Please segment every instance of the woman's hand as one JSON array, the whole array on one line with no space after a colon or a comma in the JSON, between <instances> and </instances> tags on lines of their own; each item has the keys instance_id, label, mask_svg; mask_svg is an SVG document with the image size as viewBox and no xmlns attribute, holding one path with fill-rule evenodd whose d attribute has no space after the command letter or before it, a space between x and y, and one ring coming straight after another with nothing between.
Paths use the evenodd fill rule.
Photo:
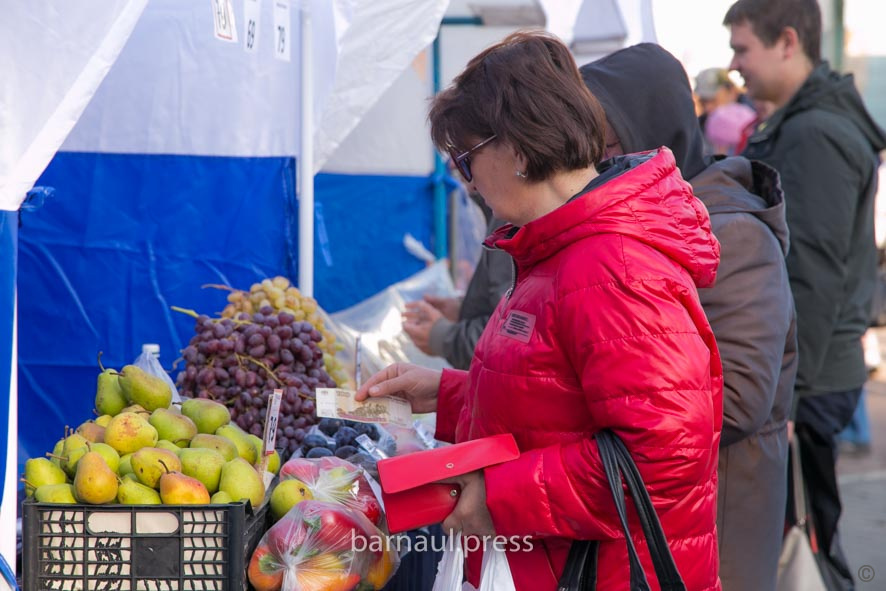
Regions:
<instances>
[{"instance_id":1,"label":"woman's hand","mask_svg":"<svg viewBox=\"0 0 886 591\"><path fill-rule=\"evenodd\" d=\"M405 311L403 314L403 329L419 350L428 355L434 355L430 348L430 337L431 331L435 323L442 317L442 313L436 308L424 301L407 302Z\"/></svg>"},{"instance_id":2,"label":"woman's hand","mask_svg":"<svg viewBox=\"0 0 886 591\"><path fill-rule=\"evenodd\" d=\"M421 367L406 363L397 363L391 365L375 374L366 381L357 392L355 397L356 401L363 401L369 397L390 396L395 396L403 398L410 402L414 413L436 412L437 398L442 372Z\"/></svg>"},{"instance_id":3,"label":"woman's hand","mask_svg":"<svg viewBox=\"0 0 886 591\"><path fill-rule=\"evenodd\" d=\"M461 494L454 510L444 521L442 525L444 532L459 531L465 536L495 536L494 526L486 504L485 478L483 470L478 470L464 475L440 481L441 483L458 484L461 488Z\"/></svg>"}]
</instances>

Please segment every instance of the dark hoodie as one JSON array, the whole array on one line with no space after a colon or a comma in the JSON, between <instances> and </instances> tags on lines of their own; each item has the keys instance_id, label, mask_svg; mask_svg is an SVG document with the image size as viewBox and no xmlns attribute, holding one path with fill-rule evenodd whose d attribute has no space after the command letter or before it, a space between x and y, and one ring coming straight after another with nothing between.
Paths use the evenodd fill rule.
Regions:
<instances>
[{"instance_id":1,"label":"dark hoodie","mask_svg":"<svg viewBox=\"0 0 886 591\"><path fill-rule=\"evenodd\" d=\"M749 140L745 155L768 163L780 172L787 202L787 220L793 242L787 260L799 321L800 364L797 379L797 395L850 390L862 386L867 377L860 340L870 321L877 260L874 233L874 203L877 187L878 152L886 147L886 137L867 112L850 76L840 76L822 62L812 73L790 102L774 114Z\"/></svg>"},{"instance_id":2,"label":"dark hoodie","mask_svg":"<svg viewBox=\"0 0 886 591\"><path fill-rule=\"evenodd\" d=\"M608 119L625 152L643 151L663 145L670 147L683 174L711 216L712 228L721 245L721 260L714 287L699 290L699 295L718 343L724 370L724 418L718 472L718 536L720 544L720 574L724 590L775 590L786 498L786 422L789 415L797 363L795 316L784 257L788 250L788 234L783 197L776 172L766 165L739 157L705 161L702 134L695 114L689 82L681 64L665 50L654 44L642 44L622 50L580 69L587 86L600 101Z\"/></svg>"}]
</instances>

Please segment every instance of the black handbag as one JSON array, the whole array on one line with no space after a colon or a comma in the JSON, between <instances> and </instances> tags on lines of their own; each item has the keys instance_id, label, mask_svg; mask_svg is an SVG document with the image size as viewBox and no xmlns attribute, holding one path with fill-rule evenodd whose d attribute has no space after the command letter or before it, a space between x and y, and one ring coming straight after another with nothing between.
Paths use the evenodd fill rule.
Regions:
<instances>
[{"instance_id":1,"label":"black handbag","mask_svg":"<svg viewBox=\"0 0 886 591\"><path fill-rule=\"evenodd\" d=\"M630 591L648 591L650 587L629 531L622 477L634 502L649 550L661 591L687 591L678 571L653 505L635 463L622 440L610 430L603 430L595 436L604 468L625 536L629 557ZM558 591L594 591L596 587L598 541L573 541L564 571L559 582Z\"/></svg>"}]
</instances>

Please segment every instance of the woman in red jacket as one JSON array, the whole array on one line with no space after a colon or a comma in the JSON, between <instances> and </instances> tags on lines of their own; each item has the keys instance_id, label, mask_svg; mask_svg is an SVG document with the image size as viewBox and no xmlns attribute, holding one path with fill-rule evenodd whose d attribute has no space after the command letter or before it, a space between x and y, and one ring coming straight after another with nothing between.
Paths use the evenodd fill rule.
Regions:
<instances>
[{"instance_id":1,"label":"woman in red jacket","mask_svg":"<svg viewBox=\"0 0 886 591\"><path fill-rule=\"evenodd\" d=\"M449 151L471 189L478 191L498 218L511 222L488 237L486 246L508 252L516 262L513 286L499 304L477 345L469 371L433 371L407 364L393 365L369 379L357 396L401 395L411 401L414 412L437 412L437 438L458 442L503 433L513 433L522 453L518 459L461 477L462 494L456 508L442 526L468 535L532 536L532 550L507 554L517 591L554 591L573 539L599 540L598 590L628 590L628 552L593 436L601 429L612 429L627 445L650 492L680 573L690 591L719 590L715 521L717 453L722 417L722 373L715 343L695 290L713 283L720 253L705 210L682 179L668 148L615 158L596 169L604 149L605 118L599 104L586 88L566 47L553 37L538 32L514 34L476 56L448 89L436 96L429 116L434 144ZM641 559L653 589L659 588L632 506L628 504ZM469 558L468 579L477 583L476 565Z\"/></svg>"}]
</instances>

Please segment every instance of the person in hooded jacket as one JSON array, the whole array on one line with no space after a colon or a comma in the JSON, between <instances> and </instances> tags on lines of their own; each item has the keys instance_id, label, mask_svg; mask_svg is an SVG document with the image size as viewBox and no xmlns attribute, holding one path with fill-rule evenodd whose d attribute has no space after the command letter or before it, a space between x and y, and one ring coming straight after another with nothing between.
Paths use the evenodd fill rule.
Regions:
<instances>
[{"instance_id":1,"label":"person in hooded jacket","mask_svg":"<svg viewBox=\"0 0 886 591\"><path fill-rule=\"evenodd\" d=\"M869 323L877 266L877 254L874 236L874 200L877 190L878 152L886 147L886 137L867 112L851 78L832 71L821 59L821 12L816 0L739 0L729 8L723 24L730 27L730 43L735 54L730 67L740 72L753 99L771 101L777 110L749 139L744 155L771 164L781 175L791 240L787 264L798 317L799 364L796 382L795 424L816 536L828 567L823 571L831 589L853 589L852 573L839 545L837 530L841 507L836 477L837 434L850 422L867 376L861 339Z\"/></svg>"},{"instance_id":2,"label":"person in hooded jacket","mask_svg":"<svg viewBox=\"0 0 886 591\"><path fill-rule=\"evenodd\" d=\"M689 591L719 590L716 526L717 457L722 420L722 372L715 340L698 298L697 288L713 284L720 252L706 211L682 178L670 150L662 148L614 159L603 171L595 168L603 153L605 120L601 107L583 83L566 45L542 31L515 33L474 57L452 85L435 97L429 116L434 144L449 151L470 188L479 192L497 217L509 222L486 239L487 247L507 251L515 262L515 281L485 326L468 371L435 371L408 364L394 364L368 379L355 397L398 395L410 401L414 412L437 412L437 438L459 442L510 432L522 452L517 459L454 478L462 489L456 508L443 523L444 530L483 536L530 536L532 545L506 554L517 591L555 591L574 540L599 540L597 589L627 591L630 583L626 543L593 435L609 428L624 440L648 488L678 568ZM635 540L652 589L659 589L647 546L638 531ZM480 553L470 553L467 563L468 580L478 584ZM632 503L628 505L630 523L638 527Z\"/></svg>"},{"instance_id":3,"label":"person in hooded jacket","mask_svg":"<svg viewBox=\"0 0 886 591\"><path fill-rule=\"evenodd\" d=\"M720 442L717 532L719 537L720 575L724 591L775 591L778 561L782 540L787 489L787 428L797 364L796 320L785 260L789 242L785 214L785 207L777 173L767 165L737 156L723 159L704 158L702 132L695 117L690 84L680 62L657 44L641 44L621 50L580 68L584 82L600 102L607 116L607 154L643 151L661 145L669 146L681 171L710 215L713 232L720 242L721 256L715 285L699 289L700 300L715 335L722 360L724 377L723 428Z\"/></svg>"}]
</instances>

